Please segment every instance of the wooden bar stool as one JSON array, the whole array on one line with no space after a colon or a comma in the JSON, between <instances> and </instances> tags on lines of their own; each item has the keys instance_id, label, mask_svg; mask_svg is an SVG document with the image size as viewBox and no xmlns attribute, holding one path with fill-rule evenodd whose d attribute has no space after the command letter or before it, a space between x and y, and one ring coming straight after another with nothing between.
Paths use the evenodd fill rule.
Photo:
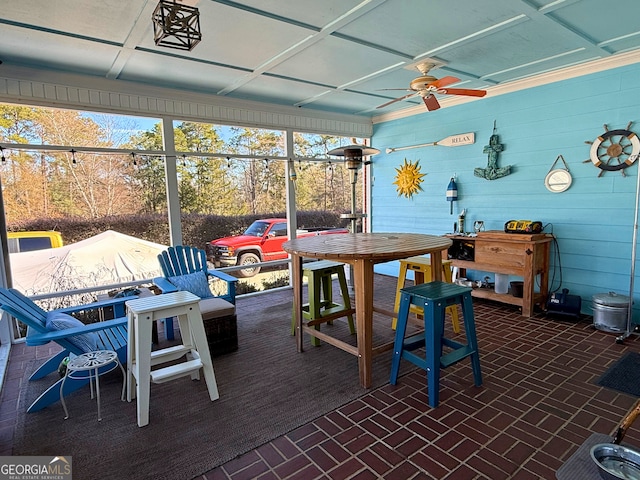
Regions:
<instances>
[{"instance_id":1,"label":"wooden bar stool","mask_svg":"<svg viewBox=\"0 0 640 480\"><path fill-rule=\"evenodd\" d=\"M397 314L400 305L401 291L404 287L408 269L414 272L414 285L425 283L425 278L429 279L429 281L433 281L430 258L425 256L415 256L400 260L400 270L398 278L397 289L394 310ZM455 304L447 308L447 312L451 315L453 330L456 333L460 333L458 311ZM452 283L451 261L447 260L443 260L442 264L443 270L443 277L446 282ZM421 317L423 313L421 308L411 305L411 312ZM397 318L392 318L392 328L396 328Z\"/></svg>"},{"instance_id":2,"label":"wooden bar stool","mask_svg":"<svg viewBox=\"0 0 640 480\"><path fill-rule=\"evenodd\" d=\"M314 326L318 331L321 323L331 323L335 319L347 316L350 333L355 335L355 328L353 318L354 311L351 306L343 263L325 260L307 263L303 265L303 276L307 278L308 284L308 303L303 304L302 308L303 320L307 322L307 326ZM335 302L333 298L332 278L333 274L337 275L343 300L342 304ZM295 335L295 315L292 315L292 335ZM317 346L321 343L316 337L312 337L312 345Z\"/></svg>"},{"instance_id":3,"label":"wooden bar stool","mask_svg":"<svg viewBox=\"0 0 640 480\"><path fill-rule=\"evenodd\" d=\"M428 372L427 377L429 404L432 408L438 407L440 370L470 356L475 385L480 386L482 382L479 354L476 335L471 292L471 288L444 282L435 281L402 289L394 346L390 382L392 386L396 384L402 357ZM467 343L463 344L444 337L445 307L461 303ZM424 312L424 332L405 338L406 329L411 305L421 306ZM411 351L425 347L426 353L424 358ZM449 347L450 351L443 355L443 346Z\"/></svg>"}]
</instances>

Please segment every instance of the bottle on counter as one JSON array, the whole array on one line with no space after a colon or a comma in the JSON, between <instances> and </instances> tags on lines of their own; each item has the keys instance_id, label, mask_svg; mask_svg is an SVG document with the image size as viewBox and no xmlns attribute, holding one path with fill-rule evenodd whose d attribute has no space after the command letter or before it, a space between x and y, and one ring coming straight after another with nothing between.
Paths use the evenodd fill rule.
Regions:
<instances>
[{"instance_id":1,"label":"bottle on counter","mask_svg":"<svg viewBox=\"0 0 640 480\"><path fill-rule=\"evenodd\" d=\"M465 209L459 214L458 219L458 233L463 234L465 233L465 228L464 226L466 209Z\"/></svg>"}]
</instances>

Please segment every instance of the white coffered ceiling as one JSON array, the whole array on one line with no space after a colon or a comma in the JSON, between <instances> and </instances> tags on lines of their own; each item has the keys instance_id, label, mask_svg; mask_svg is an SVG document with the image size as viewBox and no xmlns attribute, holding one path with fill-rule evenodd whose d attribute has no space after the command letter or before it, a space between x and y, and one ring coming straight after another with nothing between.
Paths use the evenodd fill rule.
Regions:
<instances>
[{"instance_id":1,"label":"white coffered ceiling","mask_svg":"<svg viewBox=\"0 0 640 480\"><path fill-rule=\"evenodd\" d=\"M158 0L2 0L0 27L0 59L5 64L55 70L223 96L339 113L373 116L421 104L420 96L401 101L379 110L375 107L409 92L380 90L387 88L406 88L419 71L405 68L425 58L433 58L446 64L430 72L436 77L455 76L461 81L450 87L484 89L548 72L640 49L640 2L636 0L441 0L190 0L200 11L202 41L190 52L154 45L151 16Z\"/></svg>"}]
</instances>

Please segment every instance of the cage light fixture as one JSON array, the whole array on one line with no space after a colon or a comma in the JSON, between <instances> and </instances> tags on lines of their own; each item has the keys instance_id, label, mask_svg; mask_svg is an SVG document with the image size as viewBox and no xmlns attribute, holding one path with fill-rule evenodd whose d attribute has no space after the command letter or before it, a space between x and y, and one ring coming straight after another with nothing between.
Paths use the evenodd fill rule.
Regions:
<instances>
[{"instance_id":1,"label":"cage light fixture","mask_svg":"<svg viewBox=\"0 0 640 480\"><path fill-rule=\"evenodd\" d=\"M195 7L188 5L179 4L174 1L166 0L160 0L154 11L152 16L154 31L154 41L156 45L166 47L190 51L201 41L202 36L200 31L199 10Z\"/></svg>"}]
</instances>

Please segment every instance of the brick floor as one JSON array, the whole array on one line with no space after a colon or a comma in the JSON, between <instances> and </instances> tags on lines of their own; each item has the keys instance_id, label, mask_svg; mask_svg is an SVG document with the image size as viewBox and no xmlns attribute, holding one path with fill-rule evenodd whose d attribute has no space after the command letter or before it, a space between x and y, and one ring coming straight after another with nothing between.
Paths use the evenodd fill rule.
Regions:
<instances>
[{"instance_id":1,"label":"brick floor","mask_svg":"<svg viewBox=\"0 0 640 480\"><path fill-rule=\"evenodd\" d=\"M371 391L360 398L201 476L199 480L288 479L401 479L555 479L555 472L593 432L611 434L636 401L635 397L597 386L595 382L606 369L627 351L640 352L640 341L635 334L618 345L614 335L593 329L589 317L576 321L551 319L538 312L533 318L522 317L516 307L475 299L474 307L484 383L475 388L469 362L465 360L442 371L439 407L429 407L424 371L416 371L401 377L396 386L387 385ZM46 349L15 345L11 352L12 370L8 372L0 403L0 455L11 453L17 401L21 382L20 362L49 354ZM396 278L377 276L375 299L392 305ZM272 293L257 297L238 299L239 314L264 308ZM640 446L640 429L638 425L629 429L624 442Z\"/></svg>"}]
</instances>

